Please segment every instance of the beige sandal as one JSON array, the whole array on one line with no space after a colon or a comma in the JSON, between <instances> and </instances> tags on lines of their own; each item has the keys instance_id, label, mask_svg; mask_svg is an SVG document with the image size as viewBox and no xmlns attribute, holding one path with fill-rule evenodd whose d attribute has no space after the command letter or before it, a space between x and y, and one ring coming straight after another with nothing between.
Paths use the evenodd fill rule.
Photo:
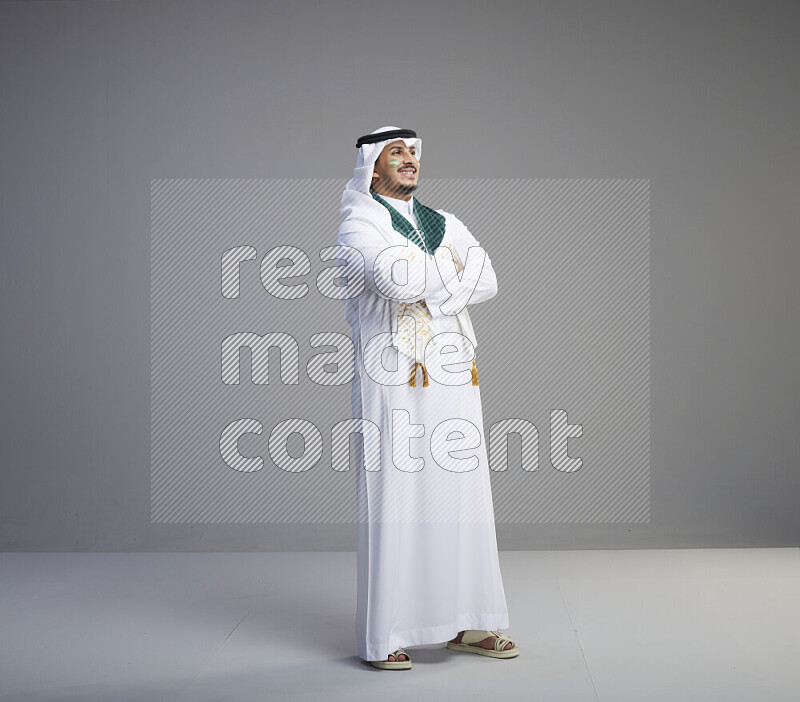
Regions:
<instances>
[{"instance_id":1,"label":"beige sandal","mask_svg":"<svg viewBox=\"0 0 800 702\"><path fill-rule=\"evenodd\" d=\"M500 658L511 658L520 655L520 650L516 644L511 648L506 650L503 648L510 642L514 643L510 637L498 631L492 630L466 630L463 635L460 643L447 642L447 648L454 650L468 652L491 657ZM472 645L482 641L491 636L496 636L493 649L486 649L480 646Z\"/></svg>"},{"instance_id":2,"label":"beige sandal","mask_svg":"<svg viewBox=\"0 0 800 702\"><path fill-rule=\"evenodd\" d=\"M411 669L411 659L408 653L402 648L398 648L397 650L389 654L395 657L395 661L382 660L384 661L368 661L373 667L381 669ZM407 659L403 661L398 660L400 654L406 655Z\"/></svg>"}]
</instances>

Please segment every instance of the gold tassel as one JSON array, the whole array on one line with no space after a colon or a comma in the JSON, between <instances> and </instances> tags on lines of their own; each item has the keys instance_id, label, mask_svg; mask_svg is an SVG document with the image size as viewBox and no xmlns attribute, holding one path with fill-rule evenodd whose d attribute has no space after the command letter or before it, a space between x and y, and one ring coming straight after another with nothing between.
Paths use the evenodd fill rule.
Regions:
<instances>
[{"instance_id":1,"label":"gold tassel","mask_svg":"<svg viewBox=\"0 0 800 702\"><path fill-rule=\"evenodd\" d=\"M416 371L418 365L422 368L423 376L423 387L428 387L429 385L428 373L423 363L418 361L415 364L413 368L409 383L409 386L416 387Z\"/></svg>"},{"instance_id":2,"label":"gold tassel","mask_svg":"<svg viewBox=\"0 0 800 702\"><path fill-rule=\"evenodd\" d=\"M476 386L479 384L478 379L478 374L476 365L475 360L473 360L472 371L472 385Z\"/></svg>"}]
</instances>

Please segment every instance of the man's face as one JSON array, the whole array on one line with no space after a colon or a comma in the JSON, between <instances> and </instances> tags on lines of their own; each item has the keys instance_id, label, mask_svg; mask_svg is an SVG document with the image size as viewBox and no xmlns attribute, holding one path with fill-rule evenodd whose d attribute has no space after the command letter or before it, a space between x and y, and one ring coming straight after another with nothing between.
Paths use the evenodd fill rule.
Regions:
<instances>
[{"instance_id":1,"label":"man's face","mask_svg":"<svg viewBox=\"0 0 800 702\"><path fill-rule=\"evenodd\" d=\"M416 157L416 146L407 147L403 140L399 140L384 147L374 166L372 182L372 187L378 194L401 199L409 199L418 184L419 163Z\"/></svg>"}]
</instances>

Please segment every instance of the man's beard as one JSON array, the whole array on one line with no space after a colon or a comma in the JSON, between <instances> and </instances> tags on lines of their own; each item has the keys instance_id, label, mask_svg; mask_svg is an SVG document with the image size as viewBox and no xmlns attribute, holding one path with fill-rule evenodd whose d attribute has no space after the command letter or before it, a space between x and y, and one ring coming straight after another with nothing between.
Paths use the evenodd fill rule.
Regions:
<instances>
[{"instance_id":1,"label":"man's beard","mask_svg":"<svg viewBox=\"0 0 800 702\"><path fill-rule=\"evenodd\" d=\"M413 193L417 189L418 185L417 183L408 185L402 184L397 184L393 189L393 193L399 195L405 195Z\"/></svg>"}]
</instances>

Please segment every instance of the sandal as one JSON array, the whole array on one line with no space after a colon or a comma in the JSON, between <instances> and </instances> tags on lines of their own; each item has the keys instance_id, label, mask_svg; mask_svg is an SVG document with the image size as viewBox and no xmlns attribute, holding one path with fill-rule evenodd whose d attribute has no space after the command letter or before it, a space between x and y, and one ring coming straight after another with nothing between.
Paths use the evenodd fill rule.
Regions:
<instances>
[{"instance_id":1,"label":"sandal","mask_svg":"<svg viewBox=\"0 0 800 702\"><path fill-rule=\"evenodd\" d=\"M408 653L402 648L398 648L397 650L389 654L395 657L394 661L385 660L381 661L368 661L369 664L376 668L383 669L411 669L411 659ZM407 659L403 661L398 660L400 654L406 655Z\"/></svg>"},{"instance_id":2,"label":"sandal","mask_svg":"<svg viewBox=\"0 0 800 702\"><path fill-rule=\"evenodd\" d=\"M463 635L460 643L447 642L447 648L458 651L470 652L480 655L498 658L511 658L519 655L520 650L516 644L511 648L507 650L503 648L510 642L514 643L510 637L498 631L493 630L489 631L485 630L466 630ZM491 636L496 636L493 649L486 649L480 646L472 645L482 641Z\"/></svg>"}]
</instances>

